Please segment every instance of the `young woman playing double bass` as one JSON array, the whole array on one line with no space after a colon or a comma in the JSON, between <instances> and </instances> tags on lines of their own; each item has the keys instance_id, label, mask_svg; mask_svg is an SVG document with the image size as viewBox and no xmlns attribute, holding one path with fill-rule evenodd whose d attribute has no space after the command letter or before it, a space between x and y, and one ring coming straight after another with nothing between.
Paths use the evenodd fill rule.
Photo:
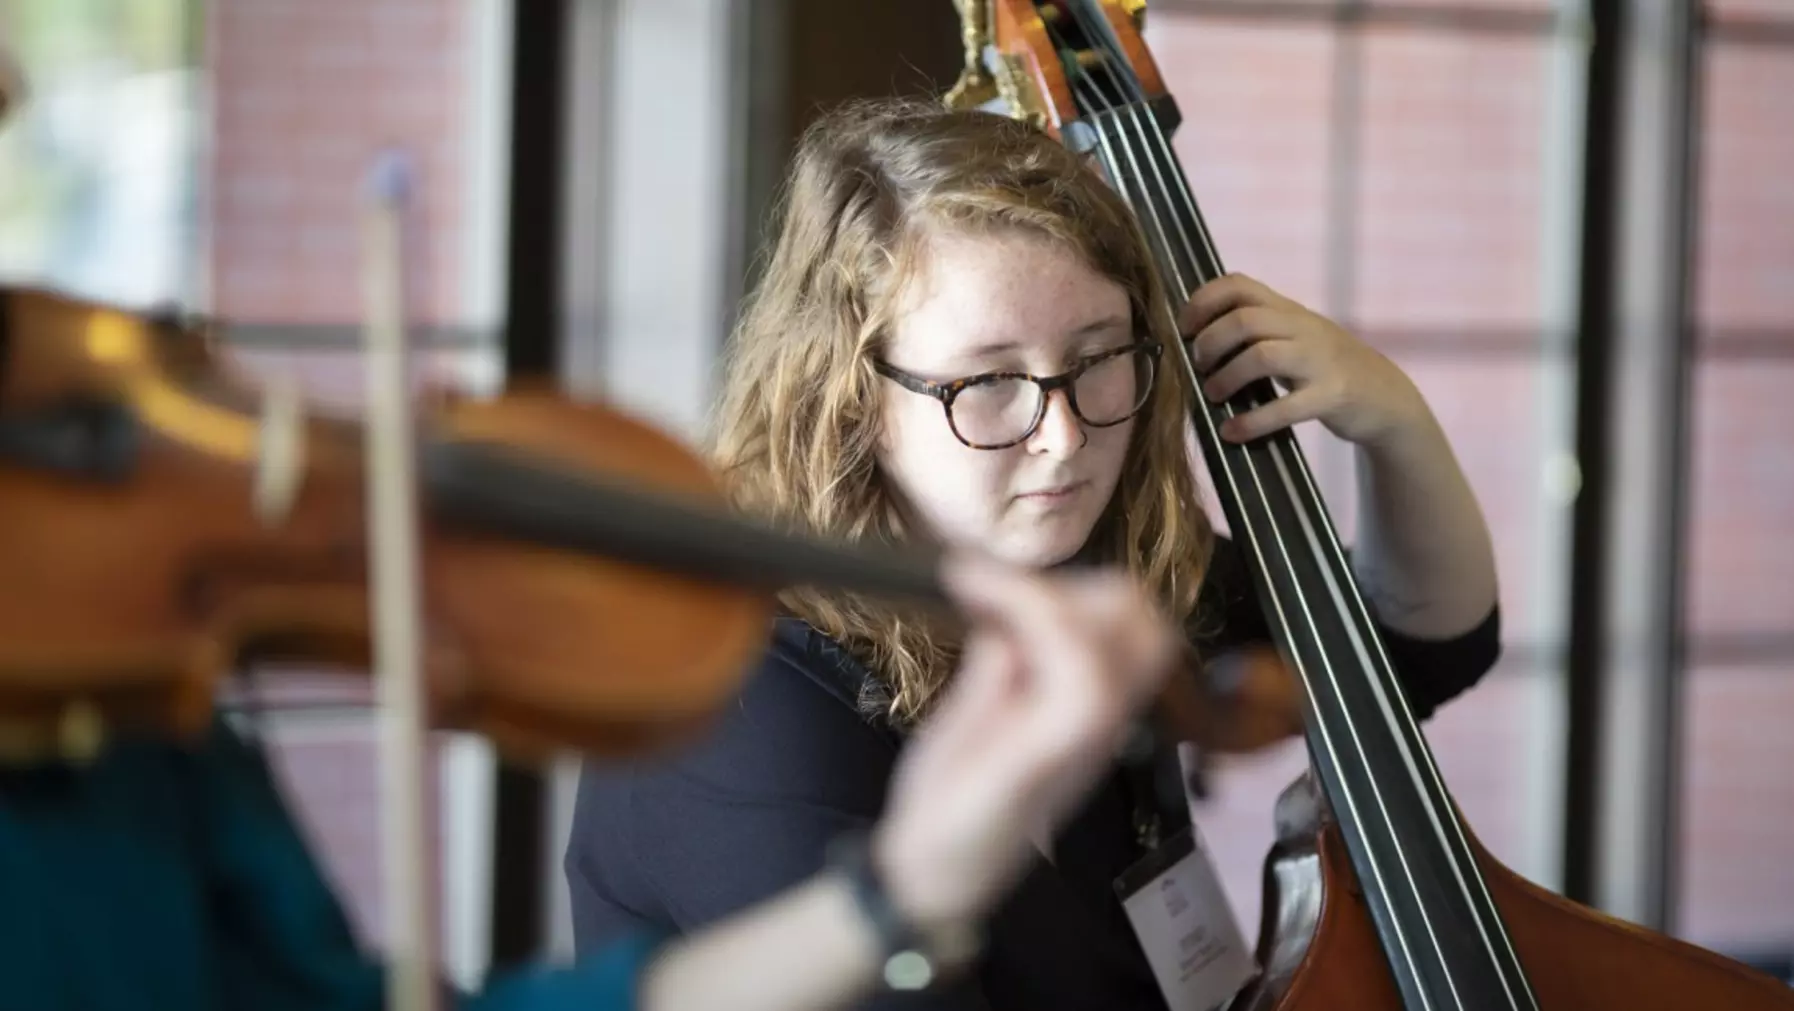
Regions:
<instances>
[{"instance_id":1,"label":"young woman playing double bass","mask_svg":"<svg viewBox=\"0 0 1794 1011\"><path fill-rule=\"evenodd\" d=\"M1215 664L1268 637L1234 546L1213 533L1198 501L1186 439L1185 391L1162 351L1177 336L1151 313L1159 287L1128 206L1056 140L1011 118L900 101L849 105L818 122L803 139L788 186L775 251L730 347L713 451L741 506L790 526L840 536L974 547L1025 567L1112 564L1132 570ZM831 839L871 824L887 799L893 770L951 686L957 645L926 622L850 594L791 592L769 655L713 737L670 761L585 770L565 863L582 951L636 931L695 931L787 887L824 866ZM1233 275L1198 290L1177 321L1207 376L1203 394L1221 399L1255 378L1278 377L1294 392L1233 424L1226 437L1243 440L1311 419L1356 445L1359 479L1357 566L1416 714L1425 715L1475 682L1499 655L1497 588L1489 532L1440 426L1408 376L1342 328L1252 279ZM949 1009L1164 1008L1164 1001L1113 887L1182 814L1108 766L1099 789L1062 830L1031 825L1041 857L994 917L976 971L919 996L895 995L862 1006Z\"/></svg>"}]
</instances>

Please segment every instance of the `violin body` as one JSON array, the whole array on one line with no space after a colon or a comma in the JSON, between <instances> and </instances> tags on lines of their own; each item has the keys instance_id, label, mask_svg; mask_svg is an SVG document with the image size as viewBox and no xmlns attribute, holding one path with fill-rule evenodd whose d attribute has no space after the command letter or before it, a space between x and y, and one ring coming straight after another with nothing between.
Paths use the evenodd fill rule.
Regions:
<instances>
[{"instance_id":1,"label":"violin body","mask_svg":"<svg viewBox=\"0 0 1794 1011\"><path fill-rule=\"evenodd\" d=\"M1532 882L1503 865L1471 835L1471 846L1543 1010L1624 1008L1630 1011L1680 1011L1695 1008L1784 1009L1794 1006L1794 992L1785 984L1700 947L1644 929L1573 902ZM1227 1011L1323 1011L1345 1006L1366 1011L1401 1011L1404 1005L1392 979L1383 969L1384 955L1337 826L1326 815L1310 778L1304 777L1290 786L1278 803L1278 837L1264 865L1262 927L1258 943L1259 976L1227 1006Z\"/></svg>"},{"instance_id":2,"label":"violin body","mask_svg":"<svg viewBox=\"0 0 1794 1011\"><path fill-rule=\"evenodd\" d=\"M109 728L193 736L205 731L226 676L250 660L331 666L359 677L373 676L376 608L370 594L368 460L363 422L314 410L278 381L257 389L223 371L202 328L40 290L0 288L0 558L17 577L0 583L0 762L91 755ZM731 512L707 462L655 427L600 404L575 402L548 390L515 389L489 400L450 400L427 407L418 426L420 677L430 726L479 732L513 760L536 763L562 751L612 758L688 742L733 695L769 638L779 589L803 583L839 586L951 613L931 557L807 538L767 528ZM1149 733L1202 743L1205 754L1252 751L1284 738L1299 724L1293 687L1278 664L1258 664L1228 692L1203 692L1196 678L1174 679L1158 701Z\"/></svg>"},{"instance_id":3,"label":"violin body","mask_svg":"<svg viewBox=\"0 0 1794 1011\"><path fill-rule=\"evenodd\" d=\"M1229 1011L1290 1011L1312 1008L1634 1011L1646 1008L1794 1009L1794 989L1735 961L1624 922L1550 893L1503 866L1478 841L1452 800L1405 698L1299 445L1287 430L1242 445L1219 437L1222 422L1279 396L1273 384L1261 380L1219 405L1191 392L1190 421L1232 536L1242 544L1281 660L1298 684L1311 772L1279 801L1277 842L1266 860L1258 978L1229 1004ZM946 103L1026 119L1086 156L1134 210L1163 282L1169 319L1196 289L1226 273L1169 139L1178 115L1141 34L1144 0L956 0L964 27L965 69ZM1184 341L1171 341L1166 358L1196 392L1202 385Z\"/></svg>"},{"instance_id":4,"label":"violin body","mask_svg":"<svg viewBox=\"0 0 1794 1011\"><path fill-rule=\"evenodd\" d=\"M358 425L314 411L276 386L256 397L221 373L201 331L38 290L0 291L5 356L0 391L0 553L10 572L0 584L0 753L16 758L92 751L101 729L131 727L198 735L211 719L218 689L236 665L254 659L340 666L367 676L372 642L362 435ZM432 725L485 733L508 755L529 761L567 747L601 755L631 753L695 734L731 693L770 629L772 595L521 541L436 517L427 507L420 522L422 603L428 652L423 668ZM427 418L436 438L501 446L538 459L615 474L699 501L719 501L717 486L702 462L659 431L609 409L525 390L489 400L444 403Z\"/></svg>"}]
</instances>

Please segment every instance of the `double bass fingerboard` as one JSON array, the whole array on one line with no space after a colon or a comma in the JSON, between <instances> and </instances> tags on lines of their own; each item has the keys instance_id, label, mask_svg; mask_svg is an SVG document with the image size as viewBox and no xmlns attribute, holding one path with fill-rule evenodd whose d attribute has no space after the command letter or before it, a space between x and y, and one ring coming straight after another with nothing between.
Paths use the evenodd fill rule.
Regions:
<instances>
[{"instance_id":1,"label":"double bass fingerboard","mask_svg":"<svg viewBox=\"0 0 1794 1011\"><path fill-rule=\"evenodd\" d=\"M1220 424L1277 396L1273 385L1262 380L1220 405L1196 393L1191 418L1233 537L1247 557L1255 587L1276 640L1306 686L1310 759L1339 828L1402 998L1408 1009L1533 1009L1537 1005L1423 735L1414 718L1304 456L1289 430L1241 445L1220 438ZM1197 288L1225 271L1168 136L1177 112L1167 96L1148 102L1130 71L1126 56L1094 3L1083 0L1059 5L1074 15L1047 21L1059 52L1085 56L1063 61L1081 116L1063 130L1068 145L1097 156L1112 185L1132 204L1161 273L1171 318ZM1172 356L1195 392L1201 387L1187 351Z\"/></svg>"}]
</instances>

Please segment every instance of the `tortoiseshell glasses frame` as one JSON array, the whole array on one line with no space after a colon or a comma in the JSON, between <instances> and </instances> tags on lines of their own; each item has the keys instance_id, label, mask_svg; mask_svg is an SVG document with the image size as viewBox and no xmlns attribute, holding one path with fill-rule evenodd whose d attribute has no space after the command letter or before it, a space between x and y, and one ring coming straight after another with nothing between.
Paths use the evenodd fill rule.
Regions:
<instances>
[{"instance_id":1,"label":"tortoiseshell glasses frame","mask_svg":"<svg viewBox=\"0 0 1794 1011\"><path fill-rule=\"evenodd\" d=\"M997 450L1020 444L1033 436L1044 418L1051 395L1055 390L1063 390L1073 413L1081 423L1098 428L1113 427L1137 415L1149 401L1156 380L1157 362L1162 352L1160 344L1153 340L1139 339L1130 343L1085 357L1072 368L1056 375L1045 376L1013 371L992 371L945 381L933 381L909 373L878 359L873 362L875 370L907 390L934 398L941 402L950 429L962 444L975 449ZM1005 381L1027 381L1039 387L1039 396L1032 418L1019 436L999 442L980 442L967 438L955 420L953 408L959 397L968 390ZM1139 384L1132 406L1119 416L1100 420L1089 418L1079 406L1076 382L1093 368L1124 355L1137 355Z\"/></svg>"}]
</instances>

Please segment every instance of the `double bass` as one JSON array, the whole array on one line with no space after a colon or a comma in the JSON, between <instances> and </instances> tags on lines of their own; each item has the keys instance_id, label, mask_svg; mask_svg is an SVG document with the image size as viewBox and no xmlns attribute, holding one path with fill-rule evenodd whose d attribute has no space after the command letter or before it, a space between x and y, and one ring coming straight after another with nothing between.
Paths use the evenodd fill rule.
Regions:
<instances>
[{"instance_id":1,"label":"double bass","mask_svg":"<svg viewBox=\"0 0 1794 1011\"><path fill-rule=\"evenodd\" d=\"M1322 1008L1509 1011L1540 1009L1794 1009L1794 989L1733 960L1571 902L1506 868L1481 844L1457 809L1402 692L1326 507L1294 435L1287 430L1242 445L1221 439L1220 424L1279 395L1270 381L1259 381L1222 404L1194 395L1189 417L1232 536L1241 547L1280 656L1299 682L1310 770L1281 799L1277 839L1265 862L1258 977L1229 1003L1230 1011L1303 1011ZM1145 0L958 0L966 66L946 102L958 108L985 108L1030 121L1091 160L1133 207L1160 274L1171 319L1193 291L1226 272L1170 139L1179 114L1142 35ZM1196 392L1202 387L1184 341L1170 358Z\"/></svg>"}]
</instances>

